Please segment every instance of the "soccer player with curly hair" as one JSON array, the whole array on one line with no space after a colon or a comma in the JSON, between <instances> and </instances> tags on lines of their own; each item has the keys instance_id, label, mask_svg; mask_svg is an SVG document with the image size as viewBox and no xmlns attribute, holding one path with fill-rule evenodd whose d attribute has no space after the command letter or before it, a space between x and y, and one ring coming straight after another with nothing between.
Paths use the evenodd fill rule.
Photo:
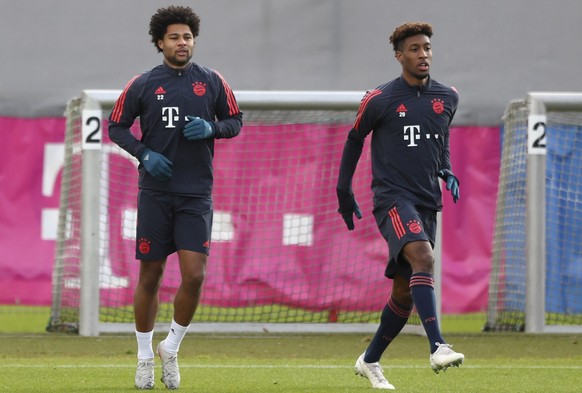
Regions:
<instances>
[{"instance_id":1,"label":"soccer player with curly hair","mask_svg":"<svg viewBox=\"0 0 582 393\"><path fill-rule=\"evenodd\" d=\"M337 185L339 211L349 231L354 229L353 215L360 219L362 215L353 193L352 179L363 148L365 138L371 133L373 213L380 232L388 244L389 254L385 275L392 280L392 292L381 314L380 324L375 335L366 350L356 361L355 370L357 374L367 378L375 389L395 389L384 376L379 361L384 352L405 325L415 305L429 342L431 368L436 372L462 364L465 355L453 351L443 338L438 324L433 277L435 259L433 251L435 241L437 212L443 208L439 178L443 179L455 203L459 198L459 181L451 170L449 139L449 127L457 109L458 95L455 89L444 85L431 78L430 69L432 58L432 26L427 23L406 23L396 28L390 38L396 59L401 65L402 71L399 77L368 92L363 98L354 123L347 137L342 155Z\"/></svg>"},{"instance_id":2,"label":"soccer player with curly hair","mask_svg":"<svg viewBox=\"0 0 582 393\"><path fill-rule=\"evenodd\" d=\"M154 355L152 342L159 301L158 294L168 255L177 252L182 280L174 298L174 312L168 336L156 347L162 363L162 381L168 389L178 389L181 381L177 358L178 350L197 309L204 280L210 247L213 212L212 198L214 141L223 138L232 138L238 135L242 126L242 115L230 86L218 72L191 61L201 19L188 7L170 6L159 10L151 17L149 33L157 51L163 54L163 63L129 81L116 102L109 119L109 138L139 160L138 207L136 238L136 259L140 260L139 276L134 295L135 328L138 347L138 362L134 385L139 389L152 389L154 385ZM141 139L132 136L130 128L139 116Z\"/></svg>"}]
</instances>

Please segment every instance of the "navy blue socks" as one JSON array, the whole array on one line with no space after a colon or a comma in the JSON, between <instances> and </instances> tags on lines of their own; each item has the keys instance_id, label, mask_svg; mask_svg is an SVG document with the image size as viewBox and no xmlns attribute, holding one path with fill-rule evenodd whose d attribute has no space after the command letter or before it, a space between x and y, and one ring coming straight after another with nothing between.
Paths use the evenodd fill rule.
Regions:
<instances>
[{"instance_id":1,"label":"navy blue socks","mask_svg":"<svg viewBox=\"0 0 582 393\"><path fill-rule=\"evenodd\" d=\"M432 354L437 350L436 342L445 343L441 335L436 312L436 302L434 294L434 286L433 275L426 273L416 273L411 276L410 283L410 288L413 301L426 333L430 344L430 350Z\"/></svg>"},{"instance_id":2,"label":"navy blue socks","mask_svg":"<svg viewBox=\"0 0 582 393\"><path fill-rule=\"evenodd\" d=\"M397 303L390 297L387 304L385 306L381 316L381 322L375 335L368 347L365 354L364 359L365 362L370 363L378 362L383 353L391 342L399 333L406 324L411 312L411 308L407 308Z\"/></svg>"}]
</instances>

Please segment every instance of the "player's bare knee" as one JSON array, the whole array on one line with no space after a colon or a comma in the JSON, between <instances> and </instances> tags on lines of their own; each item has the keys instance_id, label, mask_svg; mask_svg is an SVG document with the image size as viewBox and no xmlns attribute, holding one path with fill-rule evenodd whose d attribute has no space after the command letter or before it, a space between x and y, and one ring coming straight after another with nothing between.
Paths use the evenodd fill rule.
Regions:
<instances>
[{"instance_id":1,"label":"player's bare knee","mask_svg":"<svg viewBox=\"0 0 582 393\"><path fill-rule=\"evenodd\" d=\"M154 293L158 291L161 285L163 272L163 267L150 267L141 269L138 281L138 285L144 290L148 292Z\"/></svg>"},{"instance_id":2,"label":"player's bare knee","mask_svg":"<svg viewBox=\"0 0 582 393\"><path fill-rule=\"evenodd\" d=\"M432 252L426 252L416 253L413 257L408 260L412 268L413 273L426 273L433 274L435 261Z\"/></svg>"},{"instance_id":3,"label":"player's bare knee","mask_svg":"<svg viewBox=\"0 0 582 393\"><path fill-rule=\"evenodd\" d=\"M196 271L198 272L193 272L182 276L182 284L195 291L199 290L202 286L204 282L205 278L206 275L204 271Z\"/></svg>"}]
</instances>

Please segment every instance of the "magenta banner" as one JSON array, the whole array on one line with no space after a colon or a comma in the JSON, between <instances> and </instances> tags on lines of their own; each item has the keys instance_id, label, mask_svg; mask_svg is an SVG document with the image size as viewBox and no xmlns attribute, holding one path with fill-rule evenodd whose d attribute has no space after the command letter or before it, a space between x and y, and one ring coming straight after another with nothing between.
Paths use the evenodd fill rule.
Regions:
<instances>
[{"instance_id":1,"label":"magenta banner","mask_svg":"<svg viewBox=\"0 0 582 393\"><path fill-rule=\"evenodd\" d=\"M388 295L390 282L382 276L388 249L378 232L371 214L369 157L366 150L359 164L357 178L357 196L364 215L353 232L348 232L336 211L335 184L341 151L347 128L308 132L300 126L285 134L277 128L247 125L236 139L216 143L215 220L212 245L203 297L204 304L232 307L268 304L275 298L282 304L314 310L338 309L360 311L376 311ZM0 163L0 245L4 253L0 263L3 274L0 280L0 304L50 305L57 218L63 157L64 118L28 119L0 118L4 156ZM486 310L492 237L499 166L499 130L495 128L463 127L453 129L451 139L453 167L461 182L461 200L455 206L447 193L443 215L443 311L450 314ZM125 193L114 196L116 202L108 207L110 253L104 270L123 283L123 288L113 289L105 287L101 291L116 291L117 300L130 305L138 266L133 253L134 241L121 224L135 208L136 183L129 182L120 174L135 173L134 163L120 155L111 155L108 164L122 170L112 171L111 182L125 182ZM179 276L176 269L168 270L165 282L177 280ZM164 289L161 300L169 299L174 291Z\"/></svg>"}]
</instances>

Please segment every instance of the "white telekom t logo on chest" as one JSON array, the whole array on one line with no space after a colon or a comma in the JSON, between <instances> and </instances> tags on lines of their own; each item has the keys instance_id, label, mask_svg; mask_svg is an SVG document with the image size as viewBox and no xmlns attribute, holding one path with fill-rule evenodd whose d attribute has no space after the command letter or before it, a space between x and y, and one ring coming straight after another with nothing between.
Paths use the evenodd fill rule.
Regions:
<instances>
[{"instance_id":1,"label":"white telekom t logo on chest","mask_svg":"<svg viewBox=\"0 0 582 393\"><path fill-rule=\"evenodd\" d=\"M415 147L419 145L415 142L421 138L420 125L411 125L407 126L404 126L404 140L409 142L407 147ZM439 133L433 135L429 134L425 134L425 138L428 139L434 138L436 141L439 137Z\"/></svg>"},{"instance_id":2,"label":"white telekom t logo on chest","mask_svg":"<svg viewBox=\"0 0 582 393\"><path fill-rule=\"evenodd\" d=\"M179 121L179 108L177 107L162 107L162 121L166 122L166 124L165 128L174 128L177 126L173 123Z\"/></svg>"},{"instance_id":3,"label":"white telekom t logo on chest","mask_svg":"<svg viewBox=\"0 0 582 393\"><path fill-rule=\"evenodd\" d=\"M418 125L411 125L409 126L404 126L404 139L405 141L409 141L409 143L406 147L412 147L419 146L414 142L420 139L420 126Z\"/></svg>"}]
</instances>

